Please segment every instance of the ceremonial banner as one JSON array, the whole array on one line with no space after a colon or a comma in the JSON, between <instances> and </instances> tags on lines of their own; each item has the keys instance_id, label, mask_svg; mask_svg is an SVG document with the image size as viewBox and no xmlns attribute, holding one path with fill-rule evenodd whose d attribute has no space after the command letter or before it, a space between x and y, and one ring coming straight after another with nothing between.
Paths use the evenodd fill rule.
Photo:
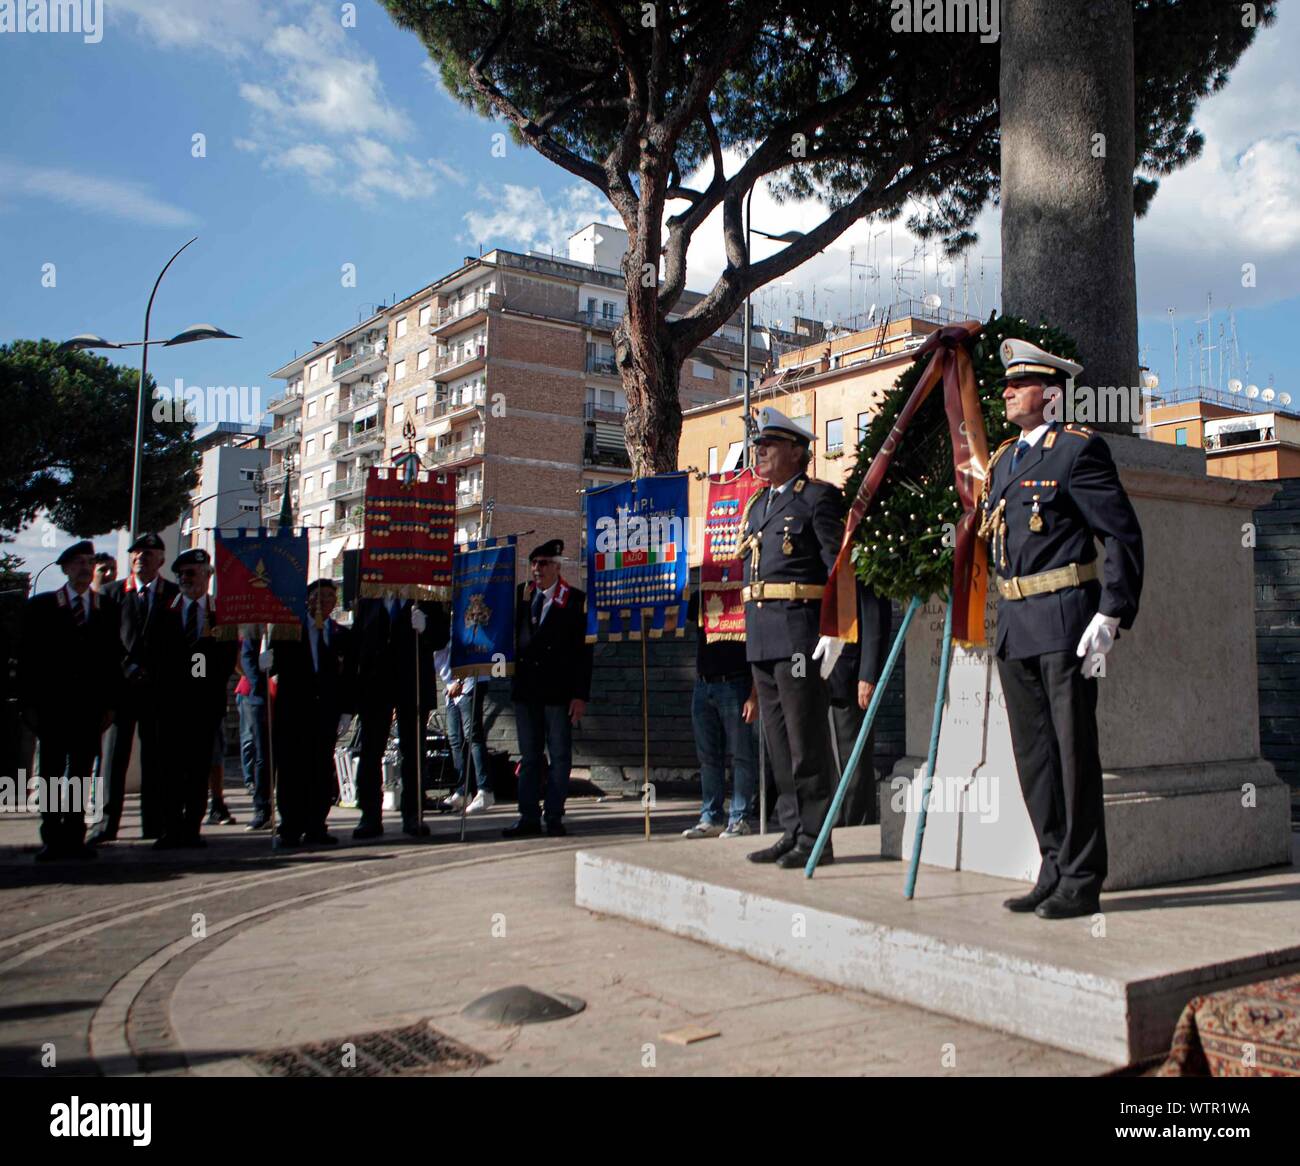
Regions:
<instances>
[{"instance_id":1,"label":"ceremonial banner","mask_svg":"<svg viewBox=\"0 0 1300 1166\"><path fill-rule=\"evenodd\" d=\"M368 472L364 503L364 542L360 564L360 595L368 598L390 595L419 600L445 601L451 598L452 562L455 522L455 475L451 473L438 475L408 467L404 469L372 466Z\"/></svg>"},{"instance_id":2,"label":"ceremonial banner","mask_svg":"<svg viewBox=\"0 0 1300 1166\"><path fill-rule=\"evenodd\" d=\"M457 677L513 674L515 653L515 607L516 541L514 535L470 543L456 549L453 571L451 657L452 674ZM504 671L494 672L496 664L504 664Z\"/></svg>"},{"instance_id":3,"label":"ceremonial banner","mask_svg":"<svg viewBox=\"0 0 1300 1166\"><path fill-rule=\"evenodd\" d=\"M218 611L223 625L235 627L240 624L265 624L298 631L307 613L306 604L308 541L306 532L295 534L289 528L273 534L264 528L235 530L227 533L215 530L215 576Z\"/></svg>"},{"instance_id":4,"label":"ceremonial banner","mask_svg":"<svg viewBox=\"0 0 1300 1166\"><path fill-rule=\"evenodd\" d=\"M587 642L639 640L643 630L653 639L667 634L684 635L689 583L688 561L688 476L683 472L636 479L586 492L587 522L587 576L590 592L587 605ZM650 619L643 625L643 613Z\"/></svg>"},{"instance_id":5,"label":"ceremonial banner","mask_svg":"<svg viewBox=\"0 0 1300 1166\"><path fill-rule=\"evenodd\" d=\"M700 581L700 618L704 626L707 642L745 639L744 605L741 595L744 579L744 563L738 552L744 515L749 501L764 484L749 468L738 472L709 475Z\"/></svg>"},{"instance_id":6,"label":"ceremonial banner","mask_svg":"<svg viewBox=\"0 0 1300 1166\"><path fill-rule=\"evenodd\" d=\"M927 365L861 484L847 517L842 545L826 586L821 609L821 634L851 641L858 639L856 590L850 552L855 534L873 499L914 414L937 384L943 382L945 407L953 449L955 486L963 513L957 526L951 599L953 607L953 639L964 647L983 646L987 568L984 544L976 536L976 502L988 462L987 440L970 351L983 327L970 321L936 330L916 352L916 361L929 357Z\"/></svg>"}]
</instances>

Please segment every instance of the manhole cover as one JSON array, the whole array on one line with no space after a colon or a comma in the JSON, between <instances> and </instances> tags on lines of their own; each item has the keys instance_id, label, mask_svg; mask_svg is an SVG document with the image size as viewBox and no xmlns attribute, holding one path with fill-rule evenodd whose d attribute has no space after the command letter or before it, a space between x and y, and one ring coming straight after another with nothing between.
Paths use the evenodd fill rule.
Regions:
<instances>
[{"instance_id":1,"label":"manhole cover","mask_svg":"<svg viewBox=\"0 0 1300 1166\"><path fill-rule=\"evenodd\" d=\"M569 995L542 993L523 985L515 985L494 991L473 1001L462 1010L462 1015L500 1026L508 1026L538 1023L569 1017L585 1009L585 1001Z\"/></svg>"},{"instance_id":2,"label":"manhole cover","mask_svg":"<svg viewBox=\"0 0 1300 1166\"><path fill-rule=\"evenodd\" d=\"M318 1042L247 1055L246 1059L267 1075L285 1077L367 1077L428 1074L483 1067L491 1063L486 1056L433 1029L426 1021L408 1026L329 1041Z\"/></svg>"}]
</instances>

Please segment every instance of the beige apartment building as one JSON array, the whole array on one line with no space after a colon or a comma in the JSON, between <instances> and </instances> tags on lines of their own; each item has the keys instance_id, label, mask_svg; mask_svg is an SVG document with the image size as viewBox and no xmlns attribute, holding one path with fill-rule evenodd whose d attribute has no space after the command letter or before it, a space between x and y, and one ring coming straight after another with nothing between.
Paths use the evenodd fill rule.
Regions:
<instances>
[{"instance_id":1,"label":"beige apartment building","mask_svg":"<svg viewBox=\"0 0 1300 1166\"><path fill-rule=\"evenodd\" d=\"M275 426L266 442L271 452L269 513L277 513L286 476L284 454L294 450L295 518L309 527L315 571L342 575L342 551L361 546L360 510L366 468L375 461L390 462L404 447L405 420L414 421L416 447L428 469L457 474L457 541L479 537L492 502L492 535L519 534L526 547L553 536L565 540L565 572L576 581L582 576L583 489L628 478L631 466L622 434L626 405L610 339L626 305L620 263L627 235L617 227L593 223L570 238L567 258L493 249L320 345L271 373L286 383L285 393L269 404ZM684 410L743 391L743 350L739 314L686 360L679 389ZM756 331L751 355L754 380L767 358L766 335ZM683 311L700 297L688 291L681 300Z\"/></svg>"}]
</instances>

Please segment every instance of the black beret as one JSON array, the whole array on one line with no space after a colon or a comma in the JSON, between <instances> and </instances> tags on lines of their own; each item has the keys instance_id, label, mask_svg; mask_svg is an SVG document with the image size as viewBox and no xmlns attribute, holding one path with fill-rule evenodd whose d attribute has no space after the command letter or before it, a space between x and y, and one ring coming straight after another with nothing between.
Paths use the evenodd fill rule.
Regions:
<instances>
[{"instance_id":1,"label":"black beret","mask_svg":"<svg viewBox=\"0 0 1300 1166\"><path fill-rule=\"evenodd\" d=\"M181 553L172 564L171 569L174 574L185 566L211 566L211 557L207 551L202 548L192 548Z\"/></svg>"},{"instance_id":2,"label":"black beret","mask_svg":"<svg viewBox=\"0 0 1300 1166\"><path fill-rule=\"evenodd\" d=\"M163 540L157 533L147 532L138 537L128 548L128 553L149 549L154 550L165 550Z\"/></svg>"},{"instance_id":3,"label":"black beret","mask_svg":"<svg viewBox=\"0 0 1300 1166\"><path fill-rule=\"evenodd\" d=\"M321 577L308 584L306 592L309 596L324 587L330 588L336 591L338 590L338 584L333 578L325 577Z\"/></svg>"},{"instance_id":4,"label":"black beret","mask_svg":"<svg viewBox=\"0 0 1300 1166\"><path fill-rule=\"evenodd\" d=\"M94 547L92 542L88 540L81 540L64 549L56 560L56 565L63 566L71 558L78 555L94 555Z\"/></svg>"},{"instance_id":5,"label":"black beret","mask_svg":"<svg viewBox=\"0 0 1300 1166\"><path fill-rule=\"evenodd\" d=\"M557 558L561 557L564 547L563 541L559 539L553 539L537 546L529 553L529 562L539 558Z\"/></svg>"}]
</instances>

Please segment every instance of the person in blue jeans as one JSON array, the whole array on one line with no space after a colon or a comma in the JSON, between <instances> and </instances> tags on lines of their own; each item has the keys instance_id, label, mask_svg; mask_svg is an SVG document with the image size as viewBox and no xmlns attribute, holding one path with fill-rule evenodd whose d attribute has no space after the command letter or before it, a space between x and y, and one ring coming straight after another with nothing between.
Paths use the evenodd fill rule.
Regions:
<instances>
[{"instance_id":1,"label":"person in blue jeans","mask_svg":"<svg viewBox=\"0 0 1300 1166\"><path fill-rule=\"evenodd\" d=\"M695 742L700 765L702 804L700 823L684 831L685 838L734 837L750 834L749 818L755 809L756 783L756 740L753 724L758 709L744 641L720 640L708 644L698 608L698 593L692 597L690 618L697 621L697 676L693 695L692 714ZM733 790L729 814L724 807L726 762L729 756L732 764Z\"/></svg>"},{"instance_id":2,"label":"person in blue jeans","mask_svg":"<svg viewBox=\"0 0 1300 1166\"><path fill-rule=\"evenodd\" d=\"M476 694L476 680L474 676L453 677L451 667L451 642L446 647L435 654L435 663L446 697L444 716L448 743L457 775L457 788L442 801L443 808L453 812L464 810L470 815L485 812L495 804L495 798L490 786L481 699L482 693ZM467 788L465 747L467 735L469 739L470 755L469 760L476 783L476 795L466 806Z\"/></svg>"},{"instance_id":3,"label":"person in blue jeans","mask_svg":"<svg viewBox=\"0 0 1300 1166\"><path fill-rule=\"evenodd\" d=\"M258 667L260 637L250 634L241 637L238 664L240 678L235 690L239 722L241 766L245 785L253 796L253 817L246 830L255 831L270 827L271 814L267 743L266 676Z\"/></svg>"}]
</instances>

